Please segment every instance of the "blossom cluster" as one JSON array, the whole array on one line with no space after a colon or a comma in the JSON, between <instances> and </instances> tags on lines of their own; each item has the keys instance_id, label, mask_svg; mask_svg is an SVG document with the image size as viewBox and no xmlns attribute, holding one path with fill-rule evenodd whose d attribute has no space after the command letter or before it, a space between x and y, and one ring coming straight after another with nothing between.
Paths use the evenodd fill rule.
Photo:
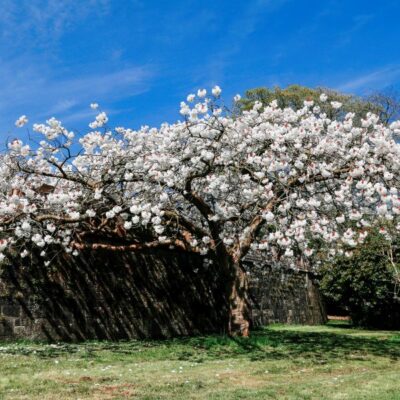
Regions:
<instances>
[{"instance_id":1,"label":"blossom cluster","mask_svg":"<svg viewBox=\"0 0 400 400\"><path fill-rule=\"evenodd\" d=\"M221 103L221 89L216 85L208 98L205 88L190 96L179 106L183 120L156 128L145 126L137 130L123 127L112 129L107 126L108 117L104 111L98 113L90 126L91 130L79 139L53 117L44 124L33 124L33 130L43 137L37 147L25 145L19 140L11 142L0 166L0 225L2 230L0 250L1 261L8 246L20 247L22 258L37 248L46 263L48 246L58 245L75 255L86 244L101 242L105 245L110 243L110 237L127 248L135 249L147 244L182 248L204 254L223 250L240 260L251 249L288 258L300 256L312 257L322 244L333 254L337 252L351 254L351 249L364 242L372 225L393 226L397 229L400 212L400 184L398 174L400 166L400 149L393 137L398 134L400 123L395 121L388 127L381 124L377 116L368 113L358 124L353 113L349 113L339 120L331 120L314 101L305 101L301 110L281 109L275 100L266 107L256 101L253 108L238 115L230 115ZM29 121L23 115L15 124L20 127ZM340 109L340 102L331 102L332 109ZM328 96L322 93L320 102L329 102ZM95 113L99 106L94 102L91 106ZM238 94L233 101L241 100Z\"/></svg>"}]
</instances>

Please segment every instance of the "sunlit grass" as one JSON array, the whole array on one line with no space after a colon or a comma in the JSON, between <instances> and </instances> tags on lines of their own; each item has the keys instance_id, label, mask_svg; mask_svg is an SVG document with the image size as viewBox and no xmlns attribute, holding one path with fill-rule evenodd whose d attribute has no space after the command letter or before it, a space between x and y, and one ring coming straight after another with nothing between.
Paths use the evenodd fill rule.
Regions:
<instances>
[{"instance_id":1,"label":"sunlit grass","mask_svg":"<svg viewBox=\"0 0 400 400\"><path fill-rule=\"evenodd\" d=\"M400 400L400 332L359 330L342 323L319 327L274 325L254 332L250 339L233 339L221 336L211 336L160 341L98 342L89 342L81 344L59 344L53 345L25 342L0 344L0 399L225 399L392 399Z\"/></svg>"}]
</instances>

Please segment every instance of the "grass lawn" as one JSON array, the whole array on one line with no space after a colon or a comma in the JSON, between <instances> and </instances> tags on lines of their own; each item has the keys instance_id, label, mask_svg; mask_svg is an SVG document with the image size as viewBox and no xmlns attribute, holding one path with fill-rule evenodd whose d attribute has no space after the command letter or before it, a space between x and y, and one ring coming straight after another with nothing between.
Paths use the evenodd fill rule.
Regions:
<instances>
[{"instance_id":1,"label":"grass lawn","mask_svg":"<svg viewBox=\"0 0 400 400\"><path fill-rule=\"evenodd\" d=\"M250 339L236 340L219 336L212 336L161 341L93 342L78 344L0 343L0 399L76 399L247 399L343 399L400 400L400 332L357 330L342 324L332 324L325 326L291 326L273 325L253 333Z\"/></svg>"}]
</instances>

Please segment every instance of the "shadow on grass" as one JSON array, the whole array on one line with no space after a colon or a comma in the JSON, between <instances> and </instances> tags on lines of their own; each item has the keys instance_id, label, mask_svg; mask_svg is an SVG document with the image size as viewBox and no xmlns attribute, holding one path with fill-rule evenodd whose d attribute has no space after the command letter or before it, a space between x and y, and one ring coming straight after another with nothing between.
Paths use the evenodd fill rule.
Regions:
<instances>
[{"instance_id":1,"label":"shadow on grass","mask_svg":"<svg viewBox=\"0 0 400 400\"><path fill-rule=\"evenodd\" d=\"M289 356L294 358L298 357L309 358L316 360L334 361L336 359L364 359L370 356L375 356L388 357L396 360L400 358L400 339L384 339L381 337L356 337L350 335L326 332L268 331L267 337L273 349L270 353L265 354L266 358L280 358ZM261 342L265 339L265 335L261 334L260 340Z\"/></svg>"},{"instance_id":2,"label":"shadow on grass","mask_svg":"<svg viewBox=\"0 0 400 400\"><path fill-rule=\"evenodd\" d=\"M238 356L244 356L251 360L276 359L290 358L295 359L311 359L315 361L328 362L340 359L357 359L364 360L371 356L388 357L395 360L400 359L400 337L393 335L389 338L379 337L360 337L330 332L311 332L270 330L266 329L261 331L255 331L250 339L235 338L195 338L187 340L187 344L191 344L199 348L203 348L208 356L216 358Z\"/></svg>"},{"instance_id":3,"label":"shadow on grass","mask_svg":"<svg viewBox=\"0 0 400 400\"><path fill-rule=\"evenodd\" d=\"M42 358L50 358L78 352L81 358L94 358L101 357L103 352L109 352L114 356L120 358L128 355L138 360L185 360L195 362L202 362L207 360L231 358L238 358L256 361L260 360L283 359L289 358L293 361L309 360L318 363L325 364L333 361L349 359L356 360L367 360L371 357L380 356L395 360L400 359L400 336L390 332L386 335L370 337L366 336L354 336L350 334L325 331L321 332L290 331L266 328L261 330L254 331L250 338L233 338L225 336L211 336L184 338L158 341L95 342L87 342L80 344L61 344L55 345L27 343L17 343L0 347L0 353L24 355L29 355L33 354Z\"/></svg>"}]
</instances>

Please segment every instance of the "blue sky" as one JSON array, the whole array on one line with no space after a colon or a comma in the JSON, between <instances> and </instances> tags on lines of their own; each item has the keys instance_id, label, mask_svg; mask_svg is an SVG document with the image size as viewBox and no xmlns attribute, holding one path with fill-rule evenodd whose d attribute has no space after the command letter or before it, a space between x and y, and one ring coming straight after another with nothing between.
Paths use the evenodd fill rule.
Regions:
<instances>
[{"instance_id":1,"label":"blue sky","mask_svg":"<svg viewBox=\"0 0 400 400\"><path fill-rule=\"evenodd\" d=\"M296 83L313 86L323 85L358 94L400 86L400 1L316 0L165 0L0 0L0 127L2 140L17 133L14 122L19 115L27 114L31 122L41 122L52 116L62 119L69 128L84 132L94 115L88 104L96 100L109 114L111 124L136 128L144 124L157 126L164 121L172 122L179 118L179 102L199 87L210 87L217 83L223 88L226 99L249 88L260 86L286 85Z\"/></svg>"}]
</instances>

